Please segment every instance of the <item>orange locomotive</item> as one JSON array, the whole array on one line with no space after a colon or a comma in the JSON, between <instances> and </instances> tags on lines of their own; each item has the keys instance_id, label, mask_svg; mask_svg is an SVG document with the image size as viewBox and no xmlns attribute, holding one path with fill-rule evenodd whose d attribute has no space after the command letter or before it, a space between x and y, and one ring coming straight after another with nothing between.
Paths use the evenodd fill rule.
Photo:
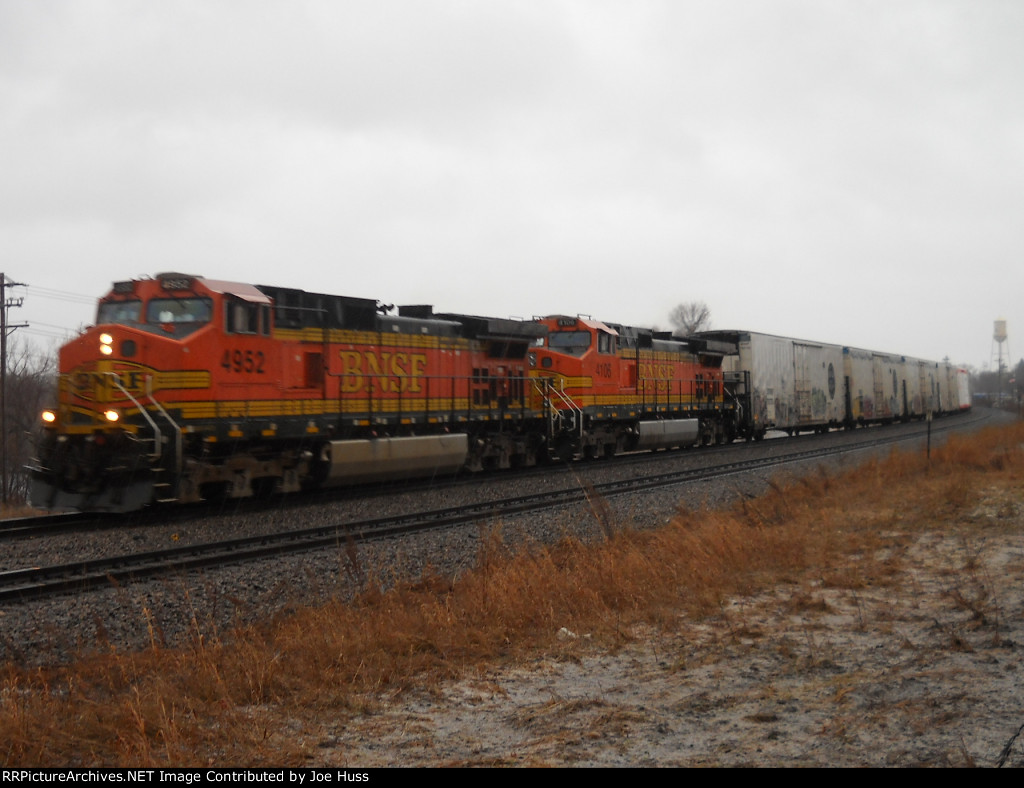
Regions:
<instances>
[{"instance_id":1,"label":"orange locomotive","mask_svg":"<svg viewBox=\"0 0 1024 788\"><path fill-rule=\"evenodd\" d=\"M290 492L309 487L533 464L554 454L564 458L728 440L736 435L737 409L723 393L722 350L709 339L696 346L639 329L562 316L529 321L434 313L430 306L401 307L397 315L375 300L310 293L302 290L219 281L175 273L117 283L99 302L96 324L60 349L59 408L46 413L32 478L32 500L38 507L127 512L156 501L194 502L211 496L246 497L261 491Z\"/></svg>"},{"instance_id":2,"label":"orange locomotive","mask_svg":"<svg viewBox=\"0 0 1024 788\"><path fill-rule=\"evenodd\" d=\"M683 340L652 330L599 322L579 317L551 316L539 321L548 331L530 354L531 366L546 407L556 413L549 439L555 454L565 459L575 456L610 456L621 451L721 443L733 440L739 433L742 409L725 388L722 366L723 356L735 352L735 347L715 340Z\"/></svg>"},{"instance_id":3,"label":"orange locomotive","mask_svg":"<svg viewBox=\"0 0 1024 788\"><path fill-rule=\"evenodd\" d=\"M37 465L31 469L33 503L49 508L128 511L157 500L196 501L214 494L243 498L261 490L288 492L310 486L447 472L460 468L533 463L544 442L539 414L530 408L527 349L545 330L534 322L433 314L429 307L410 307L399 316L387 315L375 300L314 294L299 290L225 282L178 274L161 274L155 278L118 282L99 302L96 324L60 349L59 408L46 414Z\"/></svg>"}]
</instances>

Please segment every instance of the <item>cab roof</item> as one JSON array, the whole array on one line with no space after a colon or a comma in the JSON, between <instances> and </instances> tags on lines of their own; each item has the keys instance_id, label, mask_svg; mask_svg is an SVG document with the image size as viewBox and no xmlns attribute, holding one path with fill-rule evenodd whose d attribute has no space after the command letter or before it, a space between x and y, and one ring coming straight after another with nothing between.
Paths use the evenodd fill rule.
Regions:
<instances>
[{"instance_id":1,"label":"cab roof","mask_svg":"<svg viewBox=\"0 0 1024 788\"><path fill-rule=\"evenodd\" d=\"M607 324L603 322L594 320L588 317L560 315L550 315L541 319L556 322L557 328L569 328L581 326L591 329L603 331L614 336L618 336L618 331Z\"/></svg>"}]
</instances>

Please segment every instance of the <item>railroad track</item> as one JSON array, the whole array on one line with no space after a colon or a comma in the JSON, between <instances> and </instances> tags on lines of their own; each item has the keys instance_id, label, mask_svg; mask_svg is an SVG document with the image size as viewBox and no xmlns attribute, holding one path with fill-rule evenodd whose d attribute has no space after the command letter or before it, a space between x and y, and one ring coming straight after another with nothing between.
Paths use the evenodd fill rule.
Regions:
<instances>
[{"instance_id":1,"label":"railroad track","mask_svg":"<svg viewBox=\"0 0 1024 788\"><path fill-rule=\"evenodd\" d=\"M45 537L76 531L81 532L110 530L142 526L167 524L177 521L224 514L224 501L184 506L157 507L124 514L66 513L0 520L0 541ZM391 486L356 488L337 488L312 491L303 495L295 494L274 499L274 507L300 507L319 502L327 503L357 497L391 496L396 488ZM934 423L933 432L938 435L950 429L981 424L992 417L988 412L976 410L964 417L948 418ZM596 460L606 468L612 463L620 466L642 466L660 462L661 451L618 455L611 460ZM853 450L862 444L875 445L883 440L877 436L885 432L885 428L871 427L850 433L835 431L832 436L858 436L855 443L846 442L839 451ZM464 476L447 482L450 489L475 486L487 478L512 479L512 472L506 470ZM701 449L699 456L715 461L724 453L743 452L751 443L737 443ZM229 502L232 513L258 512L266 509L267 501L259 498L233 500ZM897 437L890 440L906 441L925 435L927 428L922 421L904 426ZM531 477L545 477L551 474L551 465L515 471L515 479L528 483ZM434 489L436 482L429 480L412 480L401 484L401 492L408 493ZM769 440L760 445L785 446L788 452L794 445L788 441L777 442ZM800 440L812 440L819 437L807 435Z\"/></svg>"},{"instance_id":2,"label":"railroad track","mask_svg":"<svg viewBox=\"0 0 1024 788\"><path fill-rule=\"evenodd\" d=\"M94 530L121 527L119 520L115 517L102 518L94 514L70 513L53 514L0 520L0 541L36 537L44 537L77 530Z\"/></svg>"},{"instance_id":3,"label":"railroad track","mask_svg":"<svg viewBox=\"0 0 1024 788\"><path fill-rule=\"evenodd\" d=\"M185 573L323 548L341 548L369 540L392 538L428 529L437 529L587 502L598 519L602 518L602 500L622 495L725 477L755 470L765 470L922 438L925 430L884 435L874 429L866 440L821 446L773 456L724 462L704 467L677 470L594 484L584 483L577 478L575 485L557 490L399 516L328 525L288 531L42 567L30 567L0 572L0 604L112 586L118 586L154 577ZM931 428L934 433L976 423L972 419ZM63 529L66 524L49 524Z\"/></svg>"}]
</instances>

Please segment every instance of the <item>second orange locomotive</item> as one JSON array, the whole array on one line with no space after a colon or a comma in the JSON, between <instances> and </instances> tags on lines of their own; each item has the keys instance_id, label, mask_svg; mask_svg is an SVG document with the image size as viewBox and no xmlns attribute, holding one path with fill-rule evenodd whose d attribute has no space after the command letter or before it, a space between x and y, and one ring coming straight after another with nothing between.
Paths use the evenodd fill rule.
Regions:
<instances>
[{"instance_id":1,"label":"second orange locomotive","mask_svg":"<svg viewBox=\"0 0 1024 788\"><path fill-rule=\"evenodd\" d=\"M545 405L554 418L553 451L565 460L580 453L586 456L611 455L618 451L728 442L738 435L739 406L723 386L722 358L731 348L711 340L680 340L646 329L603 323L579 317L553 316L537 321L548 330L539 347L530 353L531 373Z\"/></svg>"}]
</instances>

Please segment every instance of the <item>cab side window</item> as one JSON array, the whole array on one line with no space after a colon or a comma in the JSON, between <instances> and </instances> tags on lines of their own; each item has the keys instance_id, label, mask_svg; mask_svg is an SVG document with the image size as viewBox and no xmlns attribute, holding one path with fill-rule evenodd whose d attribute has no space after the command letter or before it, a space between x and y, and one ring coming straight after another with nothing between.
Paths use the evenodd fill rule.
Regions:
<instances>
[{"instance_id":1,"label":"cab side window","mask_svg":"<svg viewBox=\"0 0 1024 788\"><path fill-rule=\"evenodd\" d=\"M270 335L270 311L268 305L251 303L246 301L226 300L225 305L226 332L232 334Z\"/></svg>"}]
</instances>

